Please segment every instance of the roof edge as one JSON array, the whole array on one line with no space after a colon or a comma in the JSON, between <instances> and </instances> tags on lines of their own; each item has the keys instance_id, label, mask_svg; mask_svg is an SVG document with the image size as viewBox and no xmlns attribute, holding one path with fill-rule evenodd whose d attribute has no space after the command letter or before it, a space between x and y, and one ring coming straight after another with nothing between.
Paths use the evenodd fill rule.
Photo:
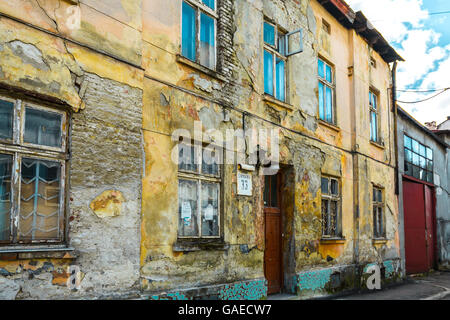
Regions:
<instances>
[{"instance_id":1,"label":"roof edge","mask_svg":"<svg viewBox=\"0 0 450 320\"><path fill-rule=\"evenodd\" d=\"M432 131L427 128L419 122L411 115L405 110L398 105L397 104L397 109L399 113L400 114L407 118L408 120L414 124L420 129L432 137L440 144L444 147L446 148L450 148L450 145L449 145L439 137Z\"/></svg>"},{"instance_id":2,"label":"roof edge","mask_svg":"<svg viewBox=\"0 0 450 320\"><path fill-rule=\"evenodd\" d=\"M340 24L349 29L354 29L360 36L364 38L369 45L377 52L379 53L385 62L390 63L396 61L405 61L385 39L378 30L374 28L374 27L361 11L355 13L349 5L343 0L317 0L319 4L323 6L331 15L337 19Z\"/></svg>"}]
</instances>

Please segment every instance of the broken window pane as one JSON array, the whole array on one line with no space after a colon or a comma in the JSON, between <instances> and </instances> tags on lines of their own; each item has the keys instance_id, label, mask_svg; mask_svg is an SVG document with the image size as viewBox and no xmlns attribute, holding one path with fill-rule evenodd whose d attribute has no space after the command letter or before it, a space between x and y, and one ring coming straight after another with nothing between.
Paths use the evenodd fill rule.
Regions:
<instances>
[{"instance_id":1,"label":"broken window pane","mask_svg":"<svg viewBox=\"0 0 450 320\"><path fill-rule=\"evenodd\" d=\"M285 101L285 64L284 60L280 59L277 56L276 61L276 98L281 101Z\"/></svg>"},{"instance_id":2,"label":"broken window pane","mask_svg":"<svg viewBox=\"0 0 450 320\"><path fill-rule=\"evenodd\" d=\"M331 194L333 195L337 195L339 194L339 190L338 181L334 179L331 179Z\"/></svg>"},{"instance_id":3,"label":"broken window pane","mask_svg":"<svg viewBox=\"0 0 450 320\"><path fill-rule=\"evenodd\" d=\"M179 179L179 193L178 197L179 205L179 223L178 232L179 236L198 236L197 208L198 190L198 183L195 181Z\"/></svg>"},{"instance_id":4,"label":"broken window pane","mask_svg":"<svg viewBox=\"0 0 450 320\"><path fill-rule=\"evenodd\" d=\"M207 15L201 12L200 19L200 49L199 53L200 63L201 64L209 68L214 69L215 67L215 20Z\"/></svg>"},{"instance_id":5,"label":"broken window pane","mask_svg":"<svg viewBox=\"0 0 450 320\"><path fill-rule=\"evenodd\" d=\"M61 165L59 162L39 160L37 159L23 158L21 169L21 188L20 211L18 236L20 240L29 240L58 239L59 235L60 203L59 199L60 191L60 181Z\"/></svg>"},{"instance_id":6,"label":"broken window pane","mask_svg":"<svg viewBox=\"0 0 450 320\"><path fill-rule=\"evenodd\" d=\"M0 100L0 139L12 139L13 133L13 123L14 105L13 103L8 101Z\"/></svg>"},{"instance_id":7,"label":"broken window pane","mask_svg":"<svg viewBox=\"0 0 450 320\"><path fill-rule=\"evenodd\" d=\"M321 190L322 194L328 194L328 178L323 178L322 176L321 181Z\"/></svg>"},{"instance_id":8,"label":"broken window pane","mask_svg":"<svg viewBox=\"0 0 450 320\"><path fill-rule=\"evenodd\" d=\"M219 236L218 210L219 202L218 204L219 197L219 183L214 183L202 182L202 197L201 201L202 211L202 236Z\"/></svg>"},{"instance_id":9,"label":"broken window pane","mask_svg":"<svg viewBox=\"0 0 450 320\"><path fill-rule=\"evenodd\" d=\"M196 60L196 16L196 10L185 2L183 0L182 9L182 55L187 58L194 61Z\"/></svg>"},{"instance_id":10,"label":"broken window pane","mask_svg":"<svg viewBox=\"0 0 450 320\"><path fill-rule=\"evenodd\" d=\"M12 197L11 190L11 177L13 161L12 160L12 156L4 154L0 154L0 241L10 240L10 229L11 207L12 209L11 202Z\"/></svg>"},{"instance_id":11,"label":"broken window pane","mask_svg":"<svg viewBox=\"0 0 450 320\"><path fill-rule=\"evenodd\" d=\"M272 25L265 22L264 23L264 32L263 30L264 36L264 42L272 46L275 46L275 27Z\"/></svg>"},{"instance_id":12,"label":"broken window pane","mask_svg":"<svg viewBox=\"0 0 450 320\"><path fill-rule=\"evenodd\" d=\"M405 174L412 176L412 167L410 163L407 163L405 160L404 167Z\"/></svg>"},{"instance_id":13,"label":"broken window pane","mask_svg":"<svg viewBox=\"0 0 450 320\"><path fill-rule=\"evenodd\" d=\"M202 0L203 4L204 4L210 8L214 10L215 10L215 0Z\"/></svg>"},{"instance_id":14,"label":"broken window pane","mask_svg":"<svg viewBox=\"0 0 450 320\"><path fill-rule=\"evenodd\" d=\"M205 174L218 176L219 174L219 165L221 162L221 152L220 148L215 148L211 149L206 147L203 151L202 162L202 173Z\"/></svg>"},{"instance_id":15,"label":"broken window pane","mask_svg":"<svg viewBox=\"0 0 450 320\"><path fill-rule=\"evenodd\" d=\"M265 49L264 52L264 89L265 93L266 93L273 96L274 94L274 89L273 78L274 80L273 73L273 55L267 51Z\"/></svg>"},{"instance_id":16,"label":"broken window pane","mask_svg":"<svg viewBox=\"0 0 450 320\"><path fill-rule=\"evenodd\" d=\"M188 145L184 143L180 143L178 146L179 150L178 164L179 170L197 172L198 166L197 168L197 163L195 153L195 146L192 145Z\"/></svg>"},{"instance_id":17,"label":"broken window pane","mask_svg":"<svg viewBox=\"0 0 450 320\"><path fill-rule=\"evenodd\" d=\"M61 134L61 130L62 118L61 114L39 110L27 107L25 113L25 123L24 142L29 143L54 147L61 147L62 143Z\"/></svg>"}]
</instances>

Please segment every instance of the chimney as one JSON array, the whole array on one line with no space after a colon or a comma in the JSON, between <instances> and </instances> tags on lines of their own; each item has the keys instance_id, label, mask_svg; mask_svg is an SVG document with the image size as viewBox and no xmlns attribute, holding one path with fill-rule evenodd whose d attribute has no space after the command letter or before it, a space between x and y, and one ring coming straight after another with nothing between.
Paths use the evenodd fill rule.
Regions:
<instances>
[{"instance_id":1,"label":"chimney","mask_svg":"<svg viewBox=\"0 0 450 320\"><path fill-rule=\"evenodd\" d=\"M425 122L425 126L430 130L437 130L437 128L436 121L431 121L433 122Z\"/></svg>"}]
</instances>

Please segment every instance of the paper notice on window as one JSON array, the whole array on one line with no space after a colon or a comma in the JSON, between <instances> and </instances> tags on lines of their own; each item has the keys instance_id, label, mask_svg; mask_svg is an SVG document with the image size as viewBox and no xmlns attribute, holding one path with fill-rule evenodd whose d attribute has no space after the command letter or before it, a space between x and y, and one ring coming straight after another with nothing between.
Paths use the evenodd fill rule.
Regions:
<instances>
[{"instance_id":1,"label":"paper notice on window","mask_svg":"<svg viewBox=\"0 0 450 320\"><path fill-rule=\"evenodd\" d=\"M212 221L214 218L214 209L212 205L210 204L205 208L204 215L204 219L207 221Z\"/></svg>"},{"instance_id":2,"label":"paper notice on window","mask_svg":"<svg viewBox=\"0 0 450 320\"><path fill-rule=\"evenodd\" d=\"M184 201L186 202L182 202L181 211L181 218L184 219L191 219L192 212L190 202L188 201Z\"/></svg>"}]
</instances>

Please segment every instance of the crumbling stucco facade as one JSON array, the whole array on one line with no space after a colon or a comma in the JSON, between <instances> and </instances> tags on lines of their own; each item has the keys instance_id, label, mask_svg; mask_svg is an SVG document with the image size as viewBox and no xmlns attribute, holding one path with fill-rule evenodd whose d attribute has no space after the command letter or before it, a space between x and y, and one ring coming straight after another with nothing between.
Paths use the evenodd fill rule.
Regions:
<instances>
[{"instance_id":1,"label":"crumbling stucco facade","mask_svg":"<svg viewBox=\"0 0 450 320\"><path fill-rule=\"evenodd\" d=\"M182 0L120 0L106 1L24 0L20 1L0 1L0 83L2 96L37 101L66 111L69 116L65 239L59 246L22 247L8 246L0 248L0 286L5 297L14 299L135 297L155 299L183 299L211 297L221 299L261 299L268 295L264 268L265 242L264 195L265 180L262 167L256 166L248 172L252 179L251 196L238 195L237 175L242 169L237 162L220 166L219 236L211 240L181 239L179 235L179 171L171 156L178 143L171 137L175 130L184 129L194 137L195 123L201 121L205 141L218 143L208 133L212 128L225 135L227 130L262 128L279 132L279 156L282 223L282 291L305 297L318 296L364 287L365 267L375 263L382 267L385 282L394 281L403 275L400 261L398 203L394 188L395 174L394 123L390 92L392 85L390 59L370 46L362 33L353 27L355 16L352 10L336 12L314 0L289 1L273 0L242 1L216 0L216 66L214 71L184 57L181 51ZM264 20L287 32L302 29L304 51L286 58L286 98L284 103L264 93ZM321 176L333 177L340 182L340 237L322 237ZM319 120L318 57L333 66L335 83L335 124ZM383 190L385 231L384 239L373 239L373 186ZM377 143L370 142L369 90L377 91L379 105L379 139ZM68 265L80 266L81 277L78 290L67 288ZM236 146L225 151L250 157L250 150ZM324 35L323 20L332 31Z\"/></svg>"}]
</instances>

